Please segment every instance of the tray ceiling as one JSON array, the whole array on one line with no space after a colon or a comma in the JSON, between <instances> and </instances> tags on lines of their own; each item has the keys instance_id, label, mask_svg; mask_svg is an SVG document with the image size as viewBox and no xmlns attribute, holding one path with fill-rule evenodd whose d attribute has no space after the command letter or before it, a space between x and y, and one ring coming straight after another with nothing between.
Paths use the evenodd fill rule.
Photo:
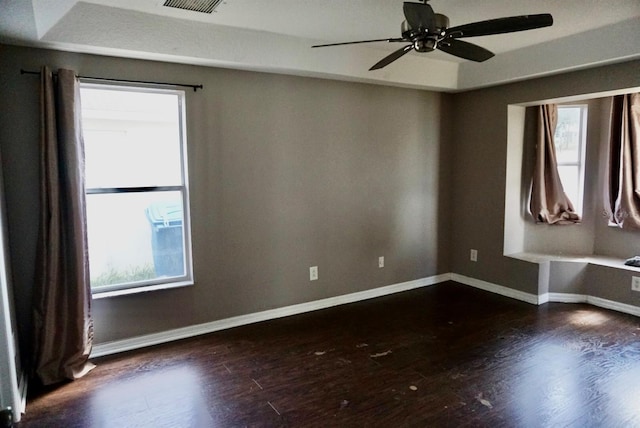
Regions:
<instances>
[{"instance_id":1,"label":"tray ceiling","mask_svg":"<svg viewBox=\"0 0 640 428\"><path fill-rule=\"evenodd\" d=\"M451 26L499 17L549 12L554 16L554 26L525 32L473 38L473 42L496 53L496 57L484 63L469 62L438 52L425 54L411 53L382 70L368 71L369 67L400 45L380 43L311 49L312 44L399 37L402 19L402 0L269 0L226 0L217 5L212 14L196 12L163 6L164 0L20 0L0 0L0 42L100 54L222 67L320 77L453 92L493 85L609 63L640 58L640 2L636 0L490 0L470 2L466 0L433 0L429 2L435 11L450 17Z\"/></svg>"}]
</instances>

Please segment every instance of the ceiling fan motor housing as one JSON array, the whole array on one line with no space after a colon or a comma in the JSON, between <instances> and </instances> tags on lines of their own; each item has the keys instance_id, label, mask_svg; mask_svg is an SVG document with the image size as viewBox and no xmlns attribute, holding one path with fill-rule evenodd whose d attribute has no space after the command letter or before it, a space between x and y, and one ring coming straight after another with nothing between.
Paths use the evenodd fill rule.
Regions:
<instances>
[{"instance_id":1,"label":"ceiling fan motor housing","mask_svg":"<svg viewBox=\"0 0 640 428\"><path fill-rule=\"evenodd\" d=\"M428 28L412 28L406 20L401 24L402 37L408 41L412 41L414 49L419 52L429 52L435 49L439 40L444 34L449 24L449 19L444 14L433 14L433 19Z\"/></svg>"},{"instance_id":2,"label":"ceiling fan motor housing","mask_svg":"<svg viewBox=\"0 0 640 428\"><path fill-rule=\"evenodd\" d=\"M414 41L413 43L413 47L416 51L421 52L429 52L434 50L436 46L437 41L433 38L431 37L426 37L428 38L424 38Z\"/></svg>"}]
</instances>

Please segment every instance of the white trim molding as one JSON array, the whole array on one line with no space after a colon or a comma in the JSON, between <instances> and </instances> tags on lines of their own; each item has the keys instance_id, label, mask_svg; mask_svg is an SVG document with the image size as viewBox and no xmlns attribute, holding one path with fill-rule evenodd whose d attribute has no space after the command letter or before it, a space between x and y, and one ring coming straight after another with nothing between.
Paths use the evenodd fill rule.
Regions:
<instances>
[{"instance_id":1,"label":"white trim molding","mask_svg":"<svg viewBox=\"0 0 640 428\"><path fill-rule=\"evenodd\" d=\"M539 295L528 293L481 280L454 273L451 276L451 280L460 283L497 294L526 302L532 304L537 305L541 304Z\"/></svg>"},{"instance_id":2,"label":"white trim molding","mask_svg":"<svg viewBox=\"0 0 640 428\"><path fill-rule=\"evenodd\" d=\"M450 280L497 294L523 301L531 304L540 305L551 302L554 303L583 303L640 317L640 307L619 302L589 295L566 293L557 293L551 292L538 295L528 293L469 277L453 273Z\"/></svg>"},{"instance_id":3,"label":"white trim molding","mask_svg":"<svg viewBox=\"0 0 640 428\"><path fill-rule=\"evenodd\" d=\"M640 307L623 303L602 298L589 295L574 294L566 293L548 293L549 298L548 302L573 303L584 303L636 316L640 317Z\"/></svg>"},{"instance_id":4,"label":"white trim molding","mask_svg":"<svg viewBox=\"0 0 640 428\"><path fill-rule=\"evenodd\" d=\"M571 304L580 303L588 303L588 297L590 296L580 294L566 293L558 293L550 292L545 294L546 298L547 298L546 302L567 303L573 303Z\"/></svg>"},{"instance_id":5,"label":"white trim molding","mask_svg":"<svg viewBox=\"0 0 640 428\"><path fill-rule=\"evenodd\" d=\"M640 307L588 295L584 295L564 293L547 293L538 295L516 290L485 281L453 273L446 273L420 279L328 298L259 312L156 333L103 343L95 345L91 354L91 358L95 358L192 337L250 324L304 313L375 298L433 285L451 280L455 282L535 305L541 305L549 302L566 303L584 303L633 315L640 317Z\"/></svg>"},{"instance_id":6,"label":"white trim molding","mask_svg":"<svg viewBox=\"0 0 640 428\"><path fill-rule=\"evenodd\" d=\"M447 273L420 279L348 294L259 312L166 331L98 344L93 347L90 358L95 358L187 338L245 325L299 314L341 305L375 298L437 284L451 279L451 273Z\"/></svg>"}]
</instances>

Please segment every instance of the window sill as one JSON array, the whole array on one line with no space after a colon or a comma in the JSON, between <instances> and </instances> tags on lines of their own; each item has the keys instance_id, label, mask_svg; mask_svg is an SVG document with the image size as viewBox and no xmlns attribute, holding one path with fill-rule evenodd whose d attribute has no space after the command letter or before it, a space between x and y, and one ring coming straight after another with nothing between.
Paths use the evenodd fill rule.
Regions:
<instances>
[{"instance_id":1,"label":"window sill","mask_svg":"<svg viewBox=\"0 0 640 428\"><path fill-rule=\"evenodd\" d=\"M599 255L584 255L562 254L556 254L532 253L524 252L522 253L508 254L507 257L534 263L538 263L550 261L561 262L570 262L587 263L595 265L603 266L636 272L640 272L640 268L632 266L625 265L625 259Z\"/></svg>"},{"instance_id":2,"label":"window sill","mask_svg":"<svg viewBox=\"0 0 640 428\"><path fill-rule=\"evenodd\" d=\"M174 282L150 285L143 286L109 291L92 291L92 299L96 300L101 299L120 296L136 294L169 289L187 287L195 284L192 280L186 281Z\"/></svg>"}]
</instances>

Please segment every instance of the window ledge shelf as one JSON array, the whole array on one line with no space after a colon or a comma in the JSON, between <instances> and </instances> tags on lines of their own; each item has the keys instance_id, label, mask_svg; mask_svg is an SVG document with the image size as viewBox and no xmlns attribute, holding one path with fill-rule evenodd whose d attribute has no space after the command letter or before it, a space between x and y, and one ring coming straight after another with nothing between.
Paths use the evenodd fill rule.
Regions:
<instances>
[{"instance_id":1,"label":"window ledge shelf","mask_svg":"<svg viewBox=\"0 0 640 428\"><path fill-rule=\"evenodd\" d=\"M534 263L539 263L551 261L560 262L568 262L587 263L591 264L636 272L640 272L640 268L626 265L624 264L626 259L600 255L559 254L534 253L530 252L523 252L506 255L508 257Z\"/></svg>"},{"instance_id":2,"label":"window ledge shelf","mask_svg":"<svg viewBox=\"0 0 640 428\"><path fill-rule=\"evenodd\" d=\"M164 290L169 289L186 287L194 285L194 281L181 281L179 282L175 282L143 286L109 291L93 291L92 296L94 300L134 294L144 293L152 291Z\"/></svg>"}]
</instances>

